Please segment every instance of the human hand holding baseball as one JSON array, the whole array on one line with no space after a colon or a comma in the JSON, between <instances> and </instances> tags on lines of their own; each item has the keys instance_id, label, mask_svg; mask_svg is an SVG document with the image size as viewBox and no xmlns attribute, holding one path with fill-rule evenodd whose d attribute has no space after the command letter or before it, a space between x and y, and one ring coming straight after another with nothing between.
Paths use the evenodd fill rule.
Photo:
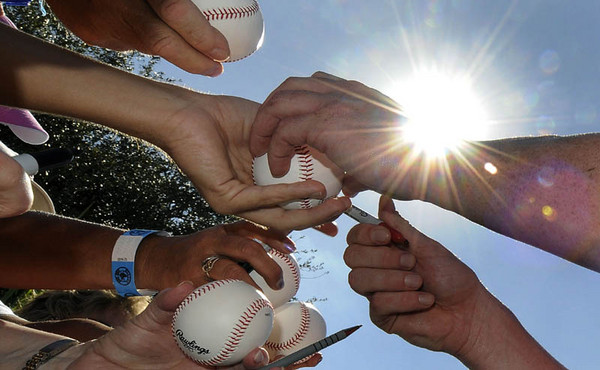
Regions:
<instances>
[{"instance_id":1,"label":"human hand holding baseball","mask_svg":"<svg viewBox=\"0 0 600 370\"><path fill-rule=\"evenodd\" d=\"M415 345L437 351L443 351L455 356L470 368L560 368L553 358L528 334L511 312L484 287L473 271L443 246L415 229L395 211L392 200L382 196L379 207L379 218L388 225L402 233L410 243L406 251L391 244L389 231L382 226L359 224L350 230L347 239L349 245L344 256L345 262L352 270L348 276L351 288L369 300L371 320L385 332L398 335Z\"/></svg>"},{"instance_id":2,"label":"human hand holding baseball","mask_svg":"<svg viewBox=\"0 0 600 370\"><path fill-rule=\"evenodd\" d=\"M171 327L174 312L178 306L194 289L194 285L189 282L185 282L173 288L166 289L158 294L145 311L122 326L115 328L108 334L91 343L85 345L85 350L79 358L71 364L72 368L126 368L150 368L173 369L212 369L212 367L202 367L187 357L178 347L173 337ZM236 370L257 368L266 364L268 360L268 355L264 349L257 348L246 356L241 364L230 367L222 368Z\"/></svg>"},{"instance_id":3,"label":"human hand holding baseball","mask_svg":"<svg viewBox=\"0 0 600 370\"><path fill-rule=\"evenodd\" d=\"M241 280L256 287L257 286L248 273L239 263L245 262L251 265L256 273L260 274L268 285L275 290L281 289L283 277L281 268L268 254L262 246L252 239L258 239L283 253L289 253L295 249L293 241L283 235L267 230L245 221L239 221L234 223L215 226L189 235L169 237L153 236L142 242L136 256L137 263L140 267L136 275L139 286L160 290L173 285L180 281L188 280L199 286L214 280L225 279L232 279ZM206 259L215 256L219 257L210 270L208 274L202 269L203 263ZM155 271L161 271L160 275Z\"/></svg>"},{"instance_id":4,"label":"human hand holding baseball","mask_svg":"<svg viewBox=\"0 0 600 370\"><path fill-rule=\"evenodd\" d=\"M350 194L367 187L377 191L386 190L398 182L397 171L407 149L401 141L400 128L401 116L399 106L389 98L377 91L355 81L348 81L318 71L310 78L289 78L275 90L270 95L259 109L250 136L250 149L253 155L258 156L268 152L271 169L275 176L286 174L295 146L307 144L325 153L328 158L353 177L344 181L345 193Z\"/></svg>"},{"instance_id":5,"label":"human hand holding baseball","mask_svg":"<svg viewBox=\"0 0 600 370\"><path fill-rule=\"evenodd\" d=\"M265 186L255 186L252 174L252 157L248 145L251 125L258 109L258 104L245 99L227 96L209 96L189 93L183 108L171 115L163 126L167 131L155 134L154 143L167 151L196 186L215 211L224 214L234 214L285 233L331 222L350 206L350 200L344 197L328 199L316 208L296 210L286 210L278 206L281 202L305 198L324 198L326 193L324 185L316 181L304 181L294 184L281 184Z\"/></svg>"},{"instance_id":6,"label":"human hand holding baseball","mask_svg":"<svg viewBox=\"0 0 600 370\"><path fill-rule=\"evenodd\" d=\"M94 45L121 51L134 49L147 54L158 55L189 72L212 76L222 74L223 68L219 61L226 60L229 55L229 47L226 39L218 30L213 28L191 0L131 0L125 1L103 0L48 0L50 7L64 25L86 42Z\"/></svg>"}]
</instances>

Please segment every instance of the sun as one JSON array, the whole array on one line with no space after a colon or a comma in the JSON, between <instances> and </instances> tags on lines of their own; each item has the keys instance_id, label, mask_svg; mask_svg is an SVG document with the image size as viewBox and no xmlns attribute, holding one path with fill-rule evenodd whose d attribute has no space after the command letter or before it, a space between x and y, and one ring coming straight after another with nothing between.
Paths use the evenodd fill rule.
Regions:
<instances>
[{"instance_id":1,"label":"sun","mask_svg":"<svg viewBox=\"0 0 600 370\"><path fill-rule=\"evenodd\" d=\"M387 93L392 98L400 104L408 120L403 127L403 139L412 142L417 149L432 157L440 157L450 150L456 150L464 140L481 140L487 136L489 124L483 106L471 88L471 81L467 76L445 73L434 70L425 70L414 73L412 77L404 81L395 82Z\"/></svg>"}]
</instances>

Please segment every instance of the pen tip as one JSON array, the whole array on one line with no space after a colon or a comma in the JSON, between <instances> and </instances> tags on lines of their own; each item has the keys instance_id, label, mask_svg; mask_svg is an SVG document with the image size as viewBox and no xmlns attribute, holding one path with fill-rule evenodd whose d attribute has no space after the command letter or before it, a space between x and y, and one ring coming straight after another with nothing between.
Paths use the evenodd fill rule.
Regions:
<instances>
[{"instance_id":1,"label":"pen tip","mask_svg":"<svg viewBox=\"0 0 600 370\"><path fill-rule=\"evenodd\" d=\"M348 336L360 328L363 325L358 325L344 330L346 335L347 336Z\"/></svg>"}]
</instances>

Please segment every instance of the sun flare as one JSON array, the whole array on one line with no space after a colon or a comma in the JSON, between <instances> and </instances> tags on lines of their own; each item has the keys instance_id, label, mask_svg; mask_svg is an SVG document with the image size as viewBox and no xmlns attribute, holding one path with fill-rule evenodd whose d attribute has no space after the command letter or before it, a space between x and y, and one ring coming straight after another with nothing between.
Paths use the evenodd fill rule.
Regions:
<instances>
[{"instance_id":1,"label":"sun flare","mask_svg":"<svg viewBox=\"0 0 600 370\"><path fill-rule=\"evenodd\" d=\"M430 156L439 157L448 151L457 149L464 140L484 139L487 133L488 121L483 106L472 90L470 79L464 76L448 74L433 70L417 72L408 80L394 83L387 95L399 102L408 120L403 128L403 138L414 143L415 147Z\"/></svg>"}]
</instances>

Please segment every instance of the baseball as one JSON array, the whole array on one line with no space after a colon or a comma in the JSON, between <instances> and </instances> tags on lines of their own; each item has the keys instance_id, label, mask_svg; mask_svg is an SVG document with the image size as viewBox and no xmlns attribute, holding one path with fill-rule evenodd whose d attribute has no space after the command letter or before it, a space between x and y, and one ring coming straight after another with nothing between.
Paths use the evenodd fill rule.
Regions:
<instances>
[{"instance_id":1,"label":"baseball","mask_svg":"<svg viewBox=\"0 0 600 370\"><path fill-rule=\"evenodd\" d=\"M253 159L253 177L256 185L269 185L285 183L292 183L309 180L315 180L320 182L326 187L326 198L337 196L342 188L343 171L332 162L322 153L311 147L305 145L296 148L296 153L291 160L290 168L287 174L280 178L276 178L272 176L268 163L267 154ZM323 202L319 199L305 198L280 204L280 206L286 209L306 209L314 207Z\"/></svg>"},{"instance_id":2,"label":"baseball","mask_svg":"<svg viewBox=\"0 0 600 370\"><path fill-rule=\"evenodd\" d=\"M263 347L268 351L271 360L280 355L285 356L316 342L326 337L326 324L324 318L314 305L304 302L295 301L284 304L275 310L275 318L272 332Z\"/></svg>"},{"instance_id":3,"label":"baseball","mask_svg":"<svg viewBox=\"0 0 600 370\"><path fill-rule=\"evenodd\" d=\"M180 349L190 358L201 365L208 366L223 366L238 363L253 349L263 345L272 330L274 314L272 305L261 291L240 280L227 279L210 282L195 289L177 308L174 315L172 325L172 333Z\"/></svg>"},{"instance_id":4,"label":"baseball","mask_svg":"<svg viewBox=\"0 0 600 370\"><path fill-rule=\"evenodd\" d=\"M226 62L233 62L249 56L261 47L264 39L264 25L262 13L256 0L192 0L195 5L200 9L211 25L217 29L224 35L228 42L230 50L230 58Z\"/></svg>"},{"instance_id":5,"label":"baseball","mask_svg":"<svg viewBox=\"0 0 600 370\"><path fill-rule=\"evenodd\" d=\"M274 290L270 288L262 276L255 271L250 272L250 276L262 290L263 292L270 301L274 308L276 308L288 302L298 291L300 283L300 269L297 260L293 254L284 254L255 239L259 244L263 245L269 256L275 260L281 268L283 272L284 287L279 290Z\"/></svg>"}]
</instances>

